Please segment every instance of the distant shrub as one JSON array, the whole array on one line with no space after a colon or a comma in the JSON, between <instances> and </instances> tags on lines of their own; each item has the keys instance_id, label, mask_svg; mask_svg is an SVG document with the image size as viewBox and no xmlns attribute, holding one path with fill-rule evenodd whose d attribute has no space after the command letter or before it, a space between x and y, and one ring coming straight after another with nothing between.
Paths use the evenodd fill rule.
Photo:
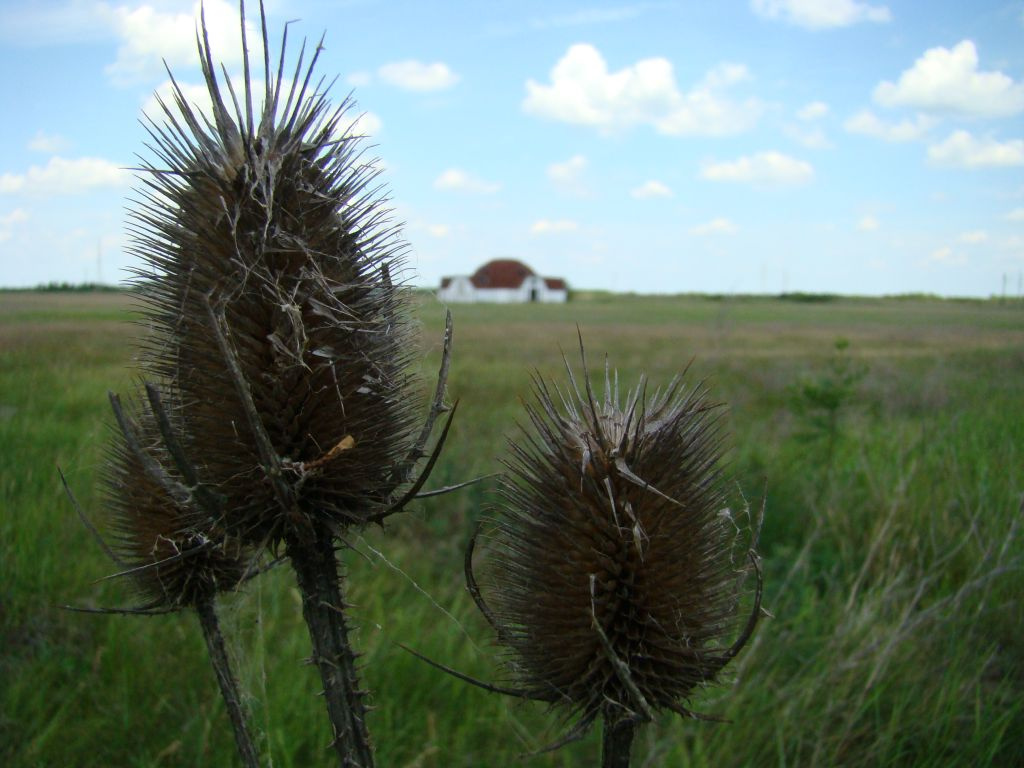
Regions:
<instances>
[{"instance_id":1,"label":"distant shrub","mask_svg":"<svg viewBox=\"0 0 1024 768\"><path fill-rule=\"evenodd\" d=\"M800 420L802 428L797 437L810 443L824 444L826 472L831 473L834 461L836 446L841 435L843 416L855 402L861 381L868 372L868 367L851 359L847 351L850 345L848 339L840 338L834 342L834 351L825 368L815 375L803 377L794 387L792 395L792 410Z\"/></svg>"},{"instance_id":2,"label":"distant shrub","mask_svg":"<svg viewBox=\"0 0 1024 768\"><path fill-rule=\"evenodd\" d=\"M57 282L52 281L46 284L37 286L30 290L40 292L78 292L82 293L89 292L121 292L125 289L117 285L90 282L84 283L79 283Z\"/></svg>"},{"instance_id":3,"label":"distant shrub","mask_svg":"<svg viewBox=\"0 0 1024 768\"><path fill-rule=\"evenodd\" d=\"M837 300L841 297L838 294L824 293L786 292L778 294L778 300L805 303L823 303L832 302Z\"/></svg>"},{"instance_id":4,"label":"distant shrub","mask_svg":"<svg viewBox=\"0 0 1024 768\"><path fill-rule=\"evenodd\" d=\"M900 301L932 301L941 300L942 298L935 294L920 292L910 292L891 295L886 297L887 298Z\"/></svg>"}]
</instances>

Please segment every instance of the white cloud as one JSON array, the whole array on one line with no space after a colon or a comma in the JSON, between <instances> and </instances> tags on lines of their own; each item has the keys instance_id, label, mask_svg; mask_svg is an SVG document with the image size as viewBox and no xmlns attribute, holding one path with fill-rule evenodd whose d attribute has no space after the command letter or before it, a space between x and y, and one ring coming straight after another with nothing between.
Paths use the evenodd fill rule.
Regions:
<instances>
[{"instance_id":1,"label":"white cloud","mask_svg":"<svg viewBox=\"0 0 1024 768\"><path fill-rule=\"evenodd\" d=\"M585 192L585 186L582 181L582 177L588 165L587 159L582 155L577 154L565 161L551 164L547 169L547 176L552 182L564 191L576 194L581 194Z\"/></svg>"},{"instance_id":2,"label":"white cloud","mask_svg":"<svg viewBox=\"0 0 1024 768\"><path fill-rule=\"evenodd\" d=\"M355 88L368 86L372 81L372 74L365 71L358 71L352 73L345 78L346 83Z\"/></svg>"},{"instance_id":3,"label":"white cloud","mask_svg":"<svg viewBox=\"0 0 1024 768\"><path fill-rule=\"evenodd\" d=\"M21 208L17 208L7 214L0 215L0 242L7 240L11 237L15 225L25 221L29 218L28 214Z\"/></svg>"},{"instance_id":4,"label":"white cloud","mask_svg":"<svg viewBox=\"0 0 1024 768\"><path fill-rule=\"evenodd\" d=\"M7 214L0 215L0 226L7 227L20 222L26 221L28 219L28 215L22 208L17 208Z\"/></svg>"},{"instance_id":5,"label":"white cloud","mask_svg":"<svg viewBox=\"0 0 1024 768\"><path fill-rule=\"evenodd\" d=\"M955 251L950 247L945 246L932 251L925 260L925 264L936 264L950 266L959 266L967 263L967 259L965 255L959 252Z\"/></svg>"},{"instance_id":6,"label":"white cloud","mask_svg":"<svg viewBox=\"0 0 1024 768\"><path fill-rule=\"evenodd\" d=\"M414 60L407 60L385 64L378 69L378 76L387 83L403 89L420 92L443 90L452 87L458 82L459 78L446 64L439 62L427 64Z\"/></svg>"},{"instance_id":7,"label":"white cloud","mask_svg":"<svg viewBox=\"0 0 1024 768\"><path fill-rule=\"evenodd\" d=\"M161 100L177 118L178 112L174 96L174 88L172 83L169 79L163 81L146 100L141 111L149 118L158 124L166 122L166 116L160 104ZM185 82L179 79L178 84L187 102L202 114L212 119L212 108L207 86Z\"/></svg>"},{"instance_id":8,"label":"white cloud","mask_svg":"<svg viewBox=\"0 0 1024 768\"><path fill-rule=\"evenodd\" d=\"M734 223L727 218L723 217L717 217L693 227L689 231L690 235L703 236L721 234L733 234L737 229Z\"/></svg>"},{"instance_id":9,"label":"white cloud","mask_svg":"<svg viewBox=\"0 0 1024 768\"><path fill-rule=\"evenodd\" d=\"M427 231L432 237L439 238L447 237L450 233L450 228L448 225L440 224L432 224L427 226Z\"/></svg>"},{"instance_id":10,"label":"white cloud","mask_svg":"<svg viewBox=\"0 0 1024 768\"><path fill-rule=\"evenodd\" d=\"M1024 165L1024 140L1019 139L1000 142L991 138L977 138L965 130L956 130L942 142L928 146L928 160L938 165L973 169L989 167L1012 167Z\"/></svg>"},{"instance_id":11,"label":"white cloud","mask_svg":"<svg viewBox=\"0 0 1024 768\"><path fill-rule=\"evenodd\" d=\"M434 187L441 190L466 192L476 194L492 194L500 190L500 184L479 179L460 169L452 168L442 172L434 183Z\"/></svg>"},{"instance_id":12,"label":"white cloud","mask_svg":"<svg viewBox=\"0 0 1024 768\"><path fill-rule=\"evenodd\" d=\"M1020 207L1013 210L1006 214L1005 219L1010 221L1019 222L1024 222L1024 207Z\"/></svg>"},{"instance_id":13,"label":"white cloud","mask_svg":"<svg viewBox=\"0 0 1024 768\"><path fill-rule=\"evenodd\" d=\"M550 72L550 85L527 80L523 109L529 114L558 121L591 126L607 132L622 130L638 125L649 125L662 134L675 136L692 135L716 136L740 133L754 126L762 111L762 106L755 100L735 101L724 96L722 91L748 78L750 73L740 64L724 64L712 70L690 92L682 93L676 85L672 64L665 58L645 59L612 73L600 52L590 44L572 45Z\"/></svg>"},{"instance_id":14,"label":"white cloud","mask_svg":"<svg viewBox=\"0 0 1024 768\"><path fill-rule=\"evenodd\" d=\"M819 101L815 101L809 103L797 111L797 116L800 120L807 121L811 121L819 119L828 114L829 108L825 102Z\"/></svg>"},{"instance_id":15,"label":"white cloud","mask_svg":"<svg viewBox=\"0 0 1024 768\"><path fill-rule=\"evenodd\" d=\"M780 19L793 24L810 29L821 29L843 27L863 22L881 23L891 21L891 14L887 6L873 5L853 0L751 0L751 7L756 14L769 19Z\"/></svg>"},{"instance_id":16,"label":"white cloud","mask_svg":"<svg viewBox=\"0 0 1024 768\"><path fill-rule=\"evenodd\" d=\"M382 81L390 85L407 90L421 92L439 91L453 87L461 78L442 62L426 63L416 60L404 60L384 64L377 69L376 74ZM350 73L345 79L346 84L356 88L367 86L374 82L374 73L363 70Z\"/></svg>"},{"instance_id":17,"label":"white cloud","mask_svg":"<svg viewBox=\"0 0 1024 768\"><path fill-rule=\"evenodd\" d=\"M860 220L857 226L858 230L870 232L871 231L877 231L880 226L880 222L875 216L869 215L865 215Z\"/></svg>"},{"instance_id":18,"label":"white cloud","mask_svg":"<svg viewBox=\"0 0 1024 768\"><path fill-rule=\"evenodd\" d=\"M977 244L985 242L988 240L988 233L983 230L975 230L961 233L958 238L958 242L965 244Z\"/></svg>"},{"instance_id":19,"label":"white cloud","mask_svg":"<svg viewBox=\"0 0 1024 768\"><path fill-rule=\"evenodd\" d=\"M978 56L973 40L963 40L951 49L937 47L929 49L908 69L903 72L896 83L885 81L876 86L873 95L876 102L887 107L904 106L941 113L985 117L999 117L1013 115L1024 110L1024 84L1015 82L1008 76L999 71L978 72Z\"/></svg>"},{"instance_id":20,"label":"white cloud","mask_svg":"<svg viewBox=\"0 0 1024 768\"><path fill-rule=\"evenodd\" d=\"M783 125L783 132L792 139L803 146L810 149L826 149L831 147L832 145L822 130L816 127L807 128L800 125Z\"/></svg>"},{"instance_id":21,"label":"white cloud","mask_svg":"<svg viewBox=\"0 0 1024 768\"><path fill-rule=\"evenodd\" d=\"M25 184L25 176L6 173L0 175L0 194L9 194L21 191Z\"/></svg>"},{"instance_id":22,"label":"white cloud","mask_svg":"<svg viewBox=\"0 0 1024 768\"><path fill-rule=\"evenodd\" d=\"M52 155L60 153L68 148L69 142L62 136L55 134L49 134L39 130L29 142L28 147L31 151L44 153Z\"/></svg>"},{"instance_id":23,"label":"white cloud","mask_svg":"<svg viewBox=\"0 0 1024 768\"><path fill-rule=\"evenodd\" d=\"M742 157L732 162L710 163L705 165L701 172L702 178L713 181L742 182L766 185L800 184L810 181L814 175L813 167L806 162L772 150Z\"/></svg>"},{"instance_id":24,"label":"white cloud","mask_svg":"<svg viewBox=\"0 0 1024 768\"><path fill-rule=\"evenodd\" d=\"M846 120L843 126L847 132L869 136L891 142L903 142L921 139L934 124L932 119L924 115L917 115L914 120L905 119L897 123L885 122L869 110L862 110Z\"/></svg>"},{"instance_id":25,"label":"white cloud","mask_svg":"<svg viewBox=\"0 0 1024 768\"><path fill-rule=\"evenodd\" d=\"M378 115L369 111L364 111L358 115L349 129L349 134L364 136L373 136L379 133L382 127L382 122Z\"/></svg>"},{"instance_id":26,"label":"white cloud","mask_svg":"<svg viewBox=\"0 0 1024 768\"><path fill-rule=\"evenodd\" d=\"M578 224L576 221L564 219L556 220L541 219L534 222L530 229L530 234L547 234L571 232L578 230Z\"/></svg>"},{"instance_id":27,"label":"white cloud","mask_svg":"<svg viewBox=\"0 0 1024 768\"><path fill-rule=\"evenodd\" d=\"M196 31L199 21L201 3L195 2L191 13L165 12L145 3L134 7L124 5L113 7L101 2L96 7L120 39L116 60L106 67L106 72L116 84L127 85L152 77L163 71L163 61L172 66L197 66ZM236 64L242 60L238 10L236 4L223 0L206 0L203 4L208 36L216 63ZM251 21L246 21L246 34L251 60L257 62L262 60L262 37Z\"/></svg>"},{"instance_id":28,"label":"white cloud","mask_svg":"<svg viewBox=\"0 0 1024 768\"><path fill-rule=\"evenodd\" d=\"M661 182L656 180L649 180L629 192L631 196L638 199L665 198L673 196L672 190L668 186Z\"/></svg>"},{"instance_id":29,"label":"white cloud","mask_svg":"<svg viewBox=\"0 0 1024 768\"><path fill-rule=\"evenodd\" d=\"M97 187L108 187L125 185L131 181L131 173L104 159L87 157L70 160L54 156L45 166L31 166L25 174L15 174L7 173L0 175L0 194L24 193L36 195L52 195L75 194Z\"/></svg>"}]
</instances>

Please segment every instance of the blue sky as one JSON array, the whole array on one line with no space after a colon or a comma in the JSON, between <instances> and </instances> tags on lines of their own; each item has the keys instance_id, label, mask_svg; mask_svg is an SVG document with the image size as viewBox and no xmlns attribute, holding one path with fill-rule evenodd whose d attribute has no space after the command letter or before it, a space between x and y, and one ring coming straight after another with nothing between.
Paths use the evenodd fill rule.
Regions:
<instances>
[{"instance_id":1,"label":"blue sky","mask_svg":"<svg viewBox=\"0 0 1024 768\"><path fill-rule=\"evenodd\" d=\"M740 0L716 2L424 2L269 0L272 55L277 55L283 23L292 19L290 47L327 33L319 72L338 79L332 92L338 101L352 90L361 129L370 135L410 251L411 281L435 286L443 275L468 273L492 257L519 257L544 275L565 277L573 287L645 292L742 292L817 291L866 294L919 292L972 296L1017 292L1024 266L1024 1ZM187 89L201 82L193 42L198 4L189 1L1 0L0 19L0 286L27 286L52 281L121 280L132 263L124 224L138 155L149 156L139 116L168 85L162 58ZM205 5L215 51L232 73L240 72L236 4L210 0Z\"/></svg>"}]
</instances>

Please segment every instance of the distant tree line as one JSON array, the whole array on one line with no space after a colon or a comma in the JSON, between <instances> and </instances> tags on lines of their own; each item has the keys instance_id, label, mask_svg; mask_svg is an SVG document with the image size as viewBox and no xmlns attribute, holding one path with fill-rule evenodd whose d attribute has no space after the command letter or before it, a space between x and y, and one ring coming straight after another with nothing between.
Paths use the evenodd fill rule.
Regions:
<instances>
[{"instance_id":1,"label":"distant tree line","mask_svg":"<svg viewBox=\"0 0 1024 768\"><path fill-rule=\"evenodd\" d=\"M61 292L74 292L78 293L95 292L122 292L130 289L120 285L91 282L77 283L51 281L47 283L28 288L0 288L0 290L7 291Z\"/></svg>"}]
</instances>

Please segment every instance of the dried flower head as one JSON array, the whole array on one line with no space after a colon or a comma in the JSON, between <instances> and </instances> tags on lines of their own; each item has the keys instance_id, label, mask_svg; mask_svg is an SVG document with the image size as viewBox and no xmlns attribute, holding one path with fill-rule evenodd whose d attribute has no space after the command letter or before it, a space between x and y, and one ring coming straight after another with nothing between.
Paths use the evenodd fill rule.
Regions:
<instances>
[{"instance_id":1,"label":"dried flower head","mask_svg":"<svg viewBox=\"0 0 1024 768\"><path fill-rule=\"evenodd\" d=\"M157 160L142 163L144 186L134 217L134 251L146 265L135 277L150 333L142 367L160 382L185 453L196 466L199 478L224 496L222 525L248 542L274 543L318 521L338 529L372 520L391 506L395 489L409 479L414 442L413 417L416 387L406 371L412 349L407 287L391 279L401 272L405 248L389 218L374 163L362 158L360 137L350 134L349 100L331 109L322 81L312 79L320 46L304 68L304 46L290 83L284 74L286 35L275 72L271 67L263 23L264 83L261 105L254 94L247 51L243 84L218 79L203 23L198 45L213 113L208 117L191 105L175 83L173 106L161 102L165 118L147 123Z\"/></svg>"},{"instance_id":2,"label":"dried flower head","mask_svg":"<svg viewBox=\"0 0 1024 768\"><path fill-rule=\"evenodd\" d=\"M109 553L133 583L143 602L138 611L167 610L196 606L213 599L217 593L238 587L256 560L250 548L218 527L207 505L217 501L189 483L190 469L177 467L160 428L160 419L167 417L156 389L151 385L146 387L151 401L148 408L139 403L131 403L126 411L117 395L110 396L119 429L114 435L103 475L105 499L115 537Z\"/></svg>"},{"instance_id":3,"label":"dried flower head","mask_svg":"<svg viewBox=\"0 0 1024 768\"><path fill-rule=\"evenodd\" d=\"M585 386L583 392L569 369L570 388L564 393L535 376L536 405L526 405L532 427L522 444L514 443L501 486L503 501L487 541L485 567L478 586L467 555L469 589L494 627L522 696L566 706L580 718L570 737L582 733L600 715L610 725L649 719L660 709L696 717L685 704L698 688L712 681L749 638L759 614L760 576L755 607L738 641L726 640L735 630L740 581L749 565L735 554L739 531L727 509L720 463L722 449L716 410L703 387L687 388L680 376L647 401L644 380L622 401L606 367L604 398L595 398L584 363Z\"/></svg>"}]
</instances>

